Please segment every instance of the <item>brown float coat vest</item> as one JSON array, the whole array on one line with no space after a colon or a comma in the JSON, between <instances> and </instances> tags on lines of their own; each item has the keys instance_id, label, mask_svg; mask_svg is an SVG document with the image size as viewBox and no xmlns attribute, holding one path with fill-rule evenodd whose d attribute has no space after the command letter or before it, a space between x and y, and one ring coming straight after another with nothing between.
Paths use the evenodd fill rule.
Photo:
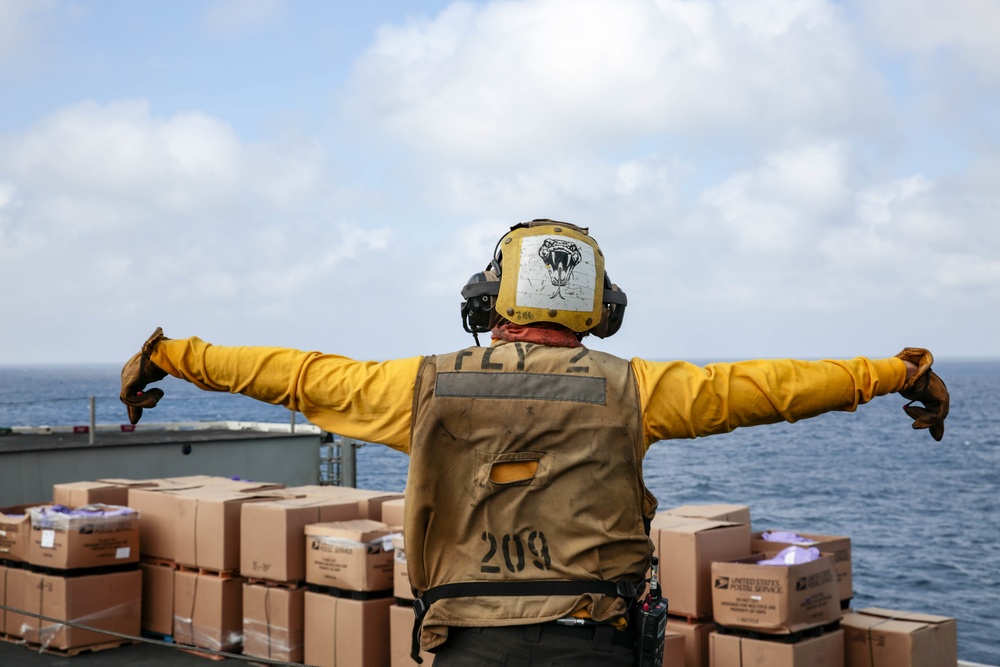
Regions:
<instances>
[{"instance_id":1,"label":"brown float coat vest","mask_svg":"<svg viewBox=\"0 0 1000 667\"><path fill-rule=\"evenodd\" d=\"M643 484L641 463L644 450L636 380L626 360L584 348L553 347L517 342L426 358L420 369L415 390L409 472L405 506L405 547L410 581L417 594L433 600L436 587L473 582L506 582L502 588L512 592L521 581L552 588L552 582L626 582L640 587L653 553L645 522L651 520L657 502ZM426 651L444 642L448 626L501 626L549 621L583 611L596 621L614 621L627 611L628 600L592 589L582 594L501 594L497 588L432 601L424 619L419 643ZM498 469L519 462L526 475L512 481Z\"/></svg>"}]
</instances>

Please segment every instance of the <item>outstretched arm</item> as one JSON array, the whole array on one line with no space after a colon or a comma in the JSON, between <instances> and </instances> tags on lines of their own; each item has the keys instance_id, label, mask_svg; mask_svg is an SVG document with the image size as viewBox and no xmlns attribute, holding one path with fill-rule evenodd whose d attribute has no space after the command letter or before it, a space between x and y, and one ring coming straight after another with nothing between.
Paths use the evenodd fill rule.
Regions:
<instances>
[{"instance_id":1,"label":"outstretched arm","mask_svg":"<svg viewBox=\"0 0 1000 667\"><path fill-rule=\"evenodd\" d=\"M835 410L851 411L875 397L902 390L907 398L906 389L920 373L919 359L901 353L899 357L880 359L859 358L848 360L805 361L784 359L712 364L701 368L685 362L650 362L634 358L631 363L637 377L643 409L643 425L647 445L661 439L690 438L732 431L736 428L784 421L793 422ZM947 413L947 393L945 389L944 409L933 410L940 432L931 431L937 440L943 432L943 420ZM926 353L924 375L938 378L930 372L930 353ZM914 421L914 428L927 428L930 424L921 424Z\"/></svg>"},{"instance_id":2,"label":"outstretched arm","mask_svg":"<svg viewBox=\"0 0 1000 667\"><path fill-rule=\"evenodd\" d=\"M157 341L148 354L152 367L172 376L186 380L205 390L237 393L300 412L313 423L326 430L348 437L388 445L404 452L408 449L413 388L421 357L380 362L358 361L341 356L276 347L238 347L216 346L196 338L173 340L164 338ZM129 405L129 397L146 387L127 387L125 381L127 366L123 373L122 401Z\"/></svg>"}]
</instances>

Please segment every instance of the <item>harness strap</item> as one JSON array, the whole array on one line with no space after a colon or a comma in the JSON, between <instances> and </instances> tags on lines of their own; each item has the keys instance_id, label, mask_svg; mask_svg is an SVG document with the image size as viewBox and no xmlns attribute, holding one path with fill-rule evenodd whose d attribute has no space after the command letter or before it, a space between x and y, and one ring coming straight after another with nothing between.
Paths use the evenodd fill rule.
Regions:
<instances>
[{"instance_id":1,"label":"harness strap","mask_svg":"<svg viewBox=\"0 0 1000 667\"><path fill-rule=\"evenodd\" d=\"M628 581L578 580L562 580L544 581L463 582L445 584L429 589L414 601L415 619L411 647L411 658L421 665L419 638L422 621L430 606L435 602L443 599L461 597L500 596L507 597L562 596L594 594L635 599L637 595L636 585Z\"/></svg>"}]
</instances>

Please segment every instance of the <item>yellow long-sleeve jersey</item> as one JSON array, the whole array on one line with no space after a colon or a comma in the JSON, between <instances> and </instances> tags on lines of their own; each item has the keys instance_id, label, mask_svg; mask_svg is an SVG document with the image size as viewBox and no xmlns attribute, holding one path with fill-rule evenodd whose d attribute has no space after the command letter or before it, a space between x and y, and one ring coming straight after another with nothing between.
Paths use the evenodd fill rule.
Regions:
<instances>
[{"instance_id":1,"label":"yellow long-sleeve jersey","mask_svg":"<svg viewBox=\"0 0 1000 667\"><path fill-rule=\"evenodd\" d=\"M792 422L834 410L851 411L875 397L900 390L905 380L905 365L899 358L808 361L785 359L756 360L698 366L683 361L655 362L634 358L629 361L638 383L645 447L659 440L696 437L732 431L736 428L783 421ZM159 342L151 360L170 375L192 382L201 389L237 393L299 412L315 425L348 438L385 445L407 453L409 449L414 385L422 356L378 362L360 361L337 355L275 347L218 347L194 337Z\"/></svg>"}]
</instances>

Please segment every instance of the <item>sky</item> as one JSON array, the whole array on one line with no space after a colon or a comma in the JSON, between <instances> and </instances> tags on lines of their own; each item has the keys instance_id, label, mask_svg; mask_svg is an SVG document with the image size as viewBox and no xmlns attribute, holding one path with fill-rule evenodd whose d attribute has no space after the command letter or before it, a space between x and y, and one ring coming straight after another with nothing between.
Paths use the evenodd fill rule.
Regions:
<instances>
[{"instance_id":1,"label":"sky","mask_svg":"<svg viewBox=\"0 0 1000 667\"><path fill-rule=\"evenodd\" d=\"M498 239L517 222L546 217L587 227L604 252L608 275L629 297L620 333L587 345L626 357L712 361L764 357L829 358L891 356L907 345L929 348L939 359L996 357L1000 319L1000 62L1000 2L985 0L544 0L338 2L263 0L0 0L0 364L125 362L158 325L171 339L195 336L217 344L287 346L374 360L442 353L474 343L460 323L460 289L472 274L485 268Z\"/></svg>"}]
</instances>

